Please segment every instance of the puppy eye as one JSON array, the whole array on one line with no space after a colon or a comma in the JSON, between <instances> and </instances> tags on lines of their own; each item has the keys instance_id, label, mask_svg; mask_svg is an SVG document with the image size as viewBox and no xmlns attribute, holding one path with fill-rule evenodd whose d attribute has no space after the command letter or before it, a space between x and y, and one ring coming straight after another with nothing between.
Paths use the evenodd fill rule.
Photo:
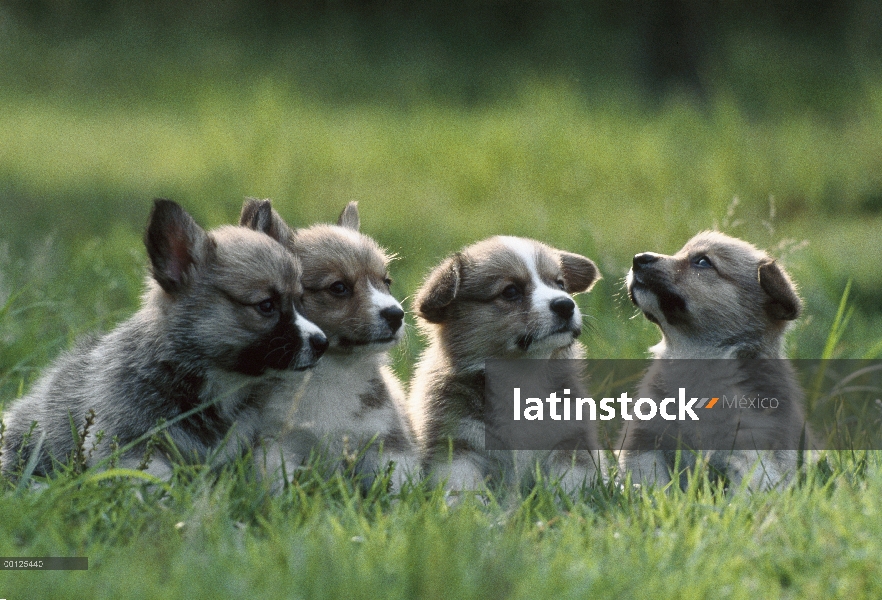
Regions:
<instances>
[{"instance_id":1,"label":"puppy eye","mask_svg":"<svg viewBox=\"0 0 882 600\"><path fill-rule=\"evenodd\" d=\"M336 296L344 296L348 294L350 290L348 286L344 282L338 281L330 285L328 289L330 293Z\"/></svg>"},{"instance_id":2,"label":"puppy eye","mask_svg":"<svg viewBox=\"0 0 882 600\"><path fill-rule=\"evenodd\" d=\"M511 284L504 289L501 293L500 296L505 299L511 301L517 300L521 298L522 294L519 288L515 285Z\"/></svg>"},{"instance_id":3,"label":"puppy eye","mask_svg":"<svg viewBox=\"0 0 882 600\"><path fill-rule=\"evenodd\" d=\"M390 290L392 283L392 282L391 278L387 277L383 280L388 290L389 288Z\"/></svg>"},{"instance_id":4,"label":"puppy eye","mask_svg":"<svg viewBox=\"0 0 882 600\"><path fill-rule=\"evenodd\" d=\"M276 309L276 304L274 300L270 299L266 299L255 305L257 309L262 315L267 316L271 316L275 313Z\"/></svg>"},{"instance_id":5,"label":"puppy eye","mask_svg":"<svg viewBox=\"0 0 882 600\"><path fill-rule=\"evenodd\" d=\"M704 255L702 255L693 260L694 265L699 267L706 268L713 267L712 263L708 257Z\"/></svg>"},{"instance_id":6,"label":"puppy eye","mask_svg":"<svg viewBox=\"0 0 882 600\"><path fill-rule=\"evenodd\" d=\"M558 279L555 283L559 289L565 291L565 284L564 280L560 279Z\"/></svg>"}]
</instances>

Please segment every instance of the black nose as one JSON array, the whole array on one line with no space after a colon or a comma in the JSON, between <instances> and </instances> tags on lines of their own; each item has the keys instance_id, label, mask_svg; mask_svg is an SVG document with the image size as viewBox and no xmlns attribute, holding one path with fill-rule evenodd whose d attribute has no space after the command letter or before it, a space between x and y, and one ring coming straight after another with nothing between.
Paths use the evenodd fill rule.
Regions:
<instances>
[{"instance_id":1,"label":"black nose","mask_svg":"<svg viewBox=\"0 0 882 600\"><path fill-rule=\"evenodd\" d=\"M575 308L575 304L572 299L565 297L561 297L554 300L549 304L552 311L564 319L568 319L573 316Z\"/></svg>"},{"instance_id":2,"label":"black nose","mask_svg":"<svg viewBox=\"0 0 882 600\"><path fill-rule=\"evenodd\" d=\"M635 255L633 259L633 269L636 271L647 267L659 259L659 255L650 252L646 252Z\"/></svg>"},{"instance_id":3,"label":"black nose","mask_svg":"<svg viewBox=\"0 0 882 600\"><path fill-rule=\"evenodd\" d=\"M329 345L327 338L322 334L317 333L311 335L309 338L310 345L316 357L317 358L321 356L327 349Z\"/></svg>"},{"instance_id":4,"label":"black nose","mask_svg":"<svg viewBox=\"0 0 882 600\"><path fill-rule=\"evenodd\" d=\"M398 306L390 306L380 311L380 315L386 320L391 331L394 333L401 327L404 315L404 311Z\"/></svg>"}]
</instances>

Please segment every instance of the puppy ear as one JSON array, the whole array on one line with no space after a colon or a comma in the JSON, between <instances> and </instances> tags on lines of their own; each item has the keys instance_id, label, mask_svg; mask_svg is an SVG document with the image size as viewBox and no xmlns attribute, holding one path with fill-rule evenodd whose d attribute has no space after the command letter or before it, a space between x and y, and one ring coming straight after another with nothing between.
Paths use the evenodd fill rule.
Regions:
<instances>
[{"instance_id":1,"label":"puppy ear","mask_svg":"<svg viewBox=\"0 0 882 600\"><path fill-rule=\"evenodd\" d=\"M356 231L358 231L360 227L360 219L356 201L350 201L341 213L338 219L338 225Z\"/></svg>"},{"instance_id":2,"label":"puppy ear","mask_svg":"<svg viewBox=\"0 0 882 600\"><path fill-rule=\"evenodd\" d=\"M417 293L415 304L417 314L430 323L439 323L445 321L447 308L455 298L459 288L461 275L460 255L458 253L448 258L432 271L421 288Z\"/></svg>"},{"instance_id":3,"label":"puppy ear","mask_svg":"<svg viewBox=\"0 0 882 600\"><path fill-rule=\"evenodd\" d=\"M778 320L795 320L801 312L802 305L793 285L788 276L777 264L773 259L764 259L758 267L758 281L763 290L769 295L770 299L766 306L766 310L771 317Z\"/></svg>"},{"instance_id":4,"label":"puppy ear","mask_svg":"<svg viewBox=\"0 0 882 600\"><path fill-rule=\"evenodd\" d=\"M601 278L599 271L594 262L587 258L576 254L565 252L560 252L560 263L563 274L565 285L565 291L570 294L585 292L591 289L596 282Z\"/></svg>"},{"instance_id":5,"label":"puppy ear","mask_svg":"<svg viewBox=\"0 0 882 600\"><path fill-rule=\"evenodd\" d=\"M260 200L246 197L240 217L240 225L258 231L265 233L286 247L290 247L290 242L293 235L293 231L272 207L270 199Z\"/></svg>"},{"instance_id":6,"label":"puppy ear","mask_svg":"<svg viewBox=\"0 0 882 600\"><path fill-rule=\"evenodd\" d=\"M153 277L168 294L176 294L189 286L191 269L197 268L205 262L211 241L207 234L192 218L188 213L175 202L164 199L156 199L149 218L144 240L151 263Z\"/></svg>"}]
</instances>

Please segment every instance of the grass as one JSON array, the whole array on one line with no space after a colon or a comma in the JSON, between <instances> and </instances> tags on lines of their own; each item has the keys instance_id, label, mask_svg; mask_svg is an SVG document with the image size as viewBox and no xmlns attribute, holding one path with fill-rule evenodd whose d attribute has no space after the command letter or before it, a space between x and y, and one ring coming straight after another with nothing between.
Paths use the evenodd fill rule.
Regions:
<instances>
[{"instance_id":1,"label":"grass","mask_svg":"<svg viewBox=\"0 0 882 600\"><path fill-rule=\"evenodd\" d=\"M272 497L241 468L232 467L217 477L196 471L182 473L168 490L153 489L128 478L63 477L41 491L0 495L4 519L0 544L14 555L86 555L91 563L89 572L3 573L3 593L9 597L113 597L210 597L230 593L274 597L485 597L530 598L549 594L582 598L585 594L684 597L875 596L881 588L875 560L880 550L880 479L877 457L851 457L810 472L805 483L784 492L726 494L697 475L685 491L602 488L574 503L560 496L552 486L541 485L524 497L491 499L488 505L468 499L451 509L441 493L416 486L394 499L376 489L361 496L345 478L317 479L305 473L283 497Z\"/></svg>"},{"instance_id":2,"label":"grass","mask_svg":"<svg viewBox=\"0 0 882 600\"><path fill-rule=\"evenodd\" d=\"M51 360L83 333L109 329L136 310L146 263L141 237L151 198L164 195L182 203L206 227L234 221L244 196L270 197L293 226L333 220L348 200L360 200L363 230L400 256L392 267L395 294L406 301L429 269L450 251L498 232L529 236L594 258L605 278L580 302L590 327L583 338L592 357L638 358L659 338L655 327L635 315L621 282L636 251L673 252L701 228L717 227L771 250L798 282L807 308L789 336L790 356L845 358L882 355L882 276L875 259L882 254L882 78L864 72L859 86L835 88L838 110L828 113L774 98L792 88L797 76L789 62L755 66L760 51L730 53L730 66L762 102L784 108L756 114L737 86L719 84L704 104L674 94L651 109L630 97L626 80L592 91L559 70L522 69L515 60L476 102L433 91L431 73L443 67L457 85L492 71L426 53L366 55L351 35L322 41L308 35L269 48L269 60L235 37L155 38L156 31L130 27L56 37L1 18L5 28L0 50L0 236L0 406L24 394ZM0 597L239 596L453 597L622 596L690 597L879 596L881 583L876 562L882 550L882 474L878 455L840 453L808 472L805 482L781 492L726 494L699 474L686 491L600 487L573 502L545 483L528 493L448 506L442 493L418 485L394 498L377 487L362 495L346 477L321 478L308 469L282 496L271 496L243 463L214 474L195 467L179 470L171 486L156 486L124 473L69 472L29 492L0 481L0 556L86 555L89 572L1 573ZM406 379L422 344L408 316L409 335L395 355L397 372Z\"/></svg>"}]
</instances>

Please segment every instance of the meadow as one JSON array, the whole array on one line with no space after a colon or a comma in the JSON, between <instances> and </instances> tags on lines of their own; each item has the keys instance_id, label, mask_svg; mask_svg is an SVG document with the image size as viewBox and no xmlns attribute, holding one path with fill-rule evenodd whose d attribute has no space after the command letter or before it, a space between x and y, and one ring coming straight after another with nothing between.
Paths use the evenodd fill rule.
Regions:
<instances>
[{"instance_id":1,"label":"meadow","mask_svg":"<svg viewBox=\"0 0 882 600\"><path fill-rule=\"evenodd\" d=\"M244 196L268 197L292 226L334 221L347 201L359 200L363 230L395 254L392 292L409 308L409 300L432 265L466 244L496 234L525 235L594 259L604 278L578 301L587 321L582 338L591 358L643 358L659 331L634 310L622 281L637 251L674 252L696 232L713 227L750 241L778 256L799 286L806 308L788 336L788 355L797 358L882 358L882 64L868 57L841 76L813 44L735 32L727 40L725 59L703 99L678 90L647 103L624 65L613 60L567 70L491 47L473 61L454 41L422 40L403 23L382 30L389 42L377 42L346 18L293 27L293 34L234 35L216 23L152 24L131 15L85 24L37 26L0 6L0 358L0 408L25 393L51 360L83 333L109 330L136 310L147 270L142 231L154 196L176 199L206 228L236 221ZM760 493L723 489L698 472L686 490L660 490L602 485L573 500L548 483L527 492L449 504L442 493L418 483L391 497L379 483L362 494L345 475L324 480L308 467L283 495L273 496L242 461L218 473L183 466L168 485L73 468L33 490L0 479L0 556L89 556L88 572L1 572L0 597L434 597L533 598L543 596L722 597L879 596L882 591L882 459L870 452L833 453L789 490ZM394 353L394 369L406 381L423 342L410 314L406 339ZM587 46L614 42L598 30Z\"/></svg>"}]
</instances>

